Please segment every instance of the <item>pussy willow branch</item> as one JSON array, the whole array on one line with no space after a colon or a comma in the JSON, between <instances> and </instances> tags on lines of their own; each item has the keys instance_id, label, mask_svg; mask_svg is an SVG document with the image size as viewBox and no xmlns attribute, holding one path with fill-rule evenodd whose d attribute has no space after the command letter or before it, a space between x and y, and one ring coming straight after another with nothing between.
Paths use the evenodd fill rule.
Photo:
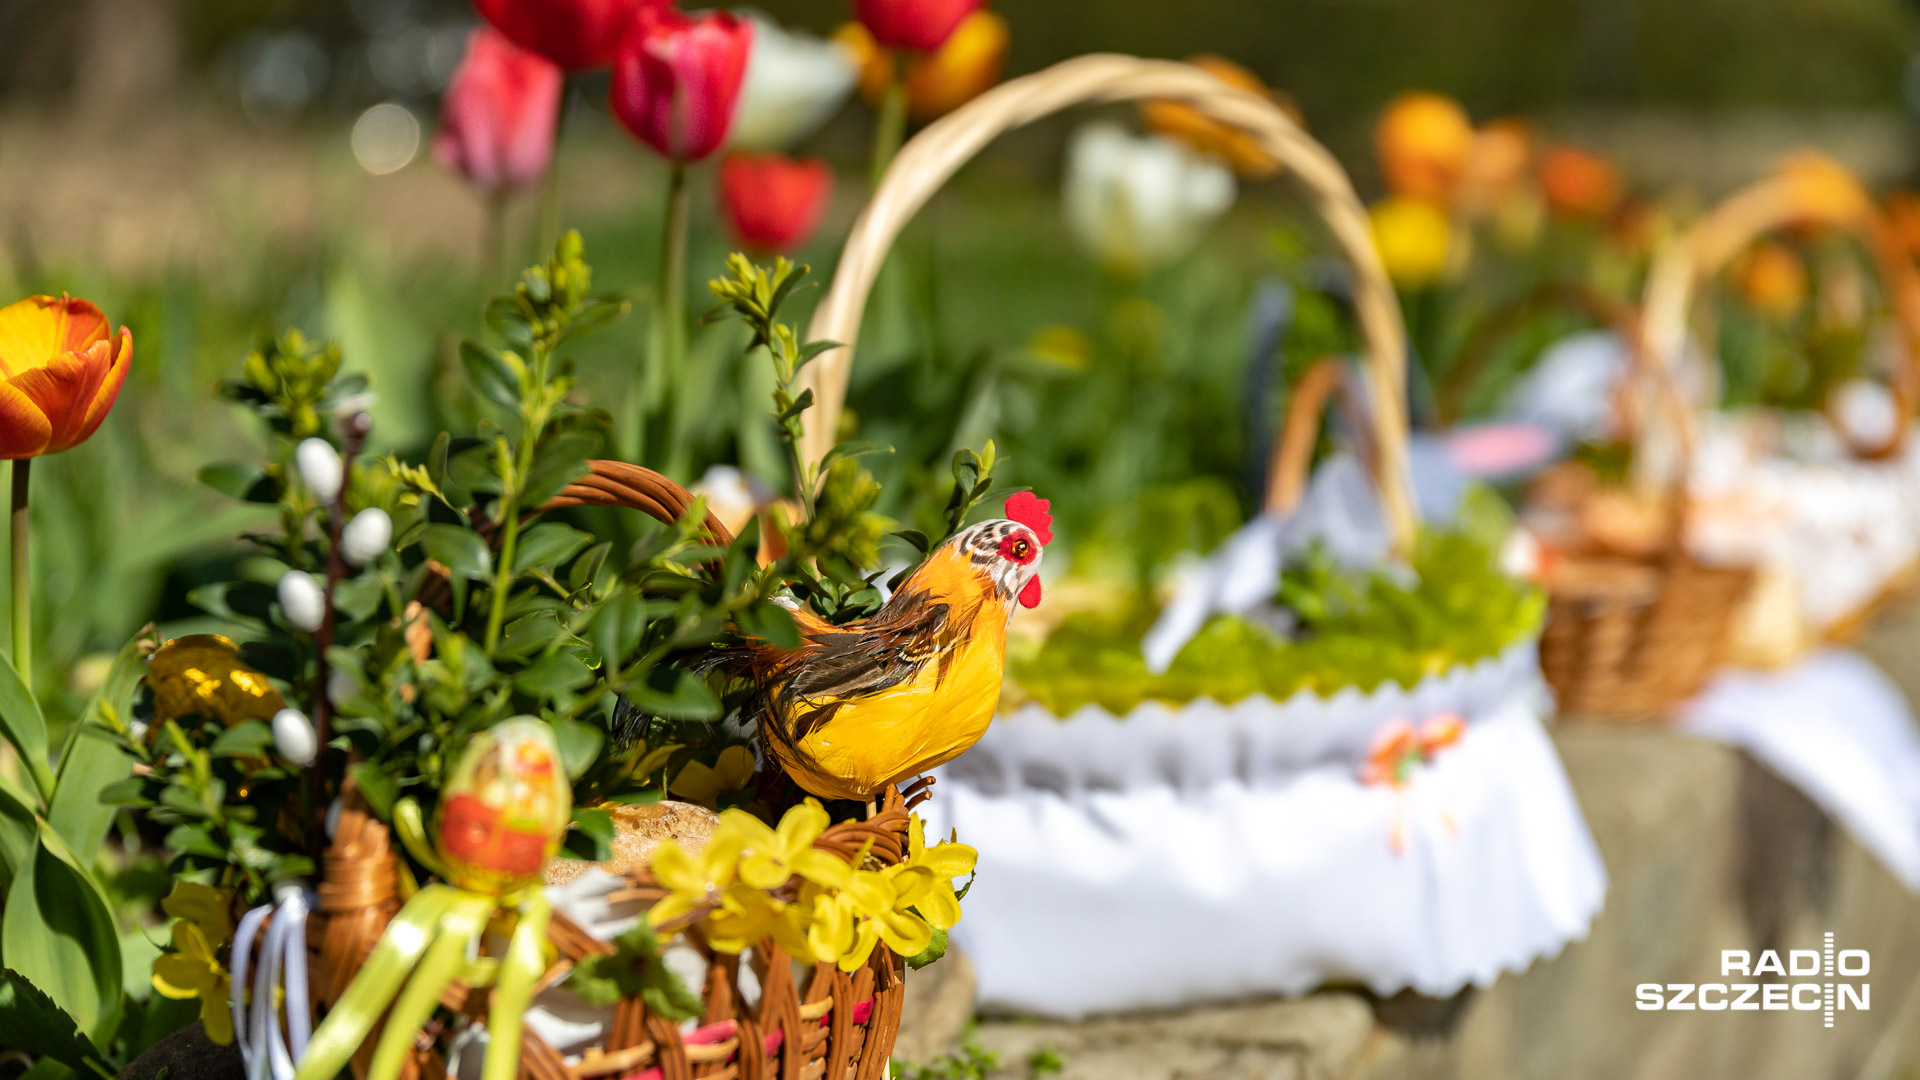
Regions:
<instances>
[{"instance_id":1,"label":"pussy willow branch","mask_svg":"<svg viewBox=\"0 0 1920 1080\"><path fill-rule=\"evenodd\" d=\"M345 516L346 497L351 484L353 464L370 429L369 419L365 413L356 413L342 422L343 436L341 482L328 507L328 551L323 596L323 621L315 636L317 656L311 720L315 731L316 753L307 771L311 848L317 855L326 845L325 828L327 799L325 767L331 735L330 668L328 654L335 637L336 612L334 602L336 587L347 570L340 549Z\"/></svg>"}]
</instances>

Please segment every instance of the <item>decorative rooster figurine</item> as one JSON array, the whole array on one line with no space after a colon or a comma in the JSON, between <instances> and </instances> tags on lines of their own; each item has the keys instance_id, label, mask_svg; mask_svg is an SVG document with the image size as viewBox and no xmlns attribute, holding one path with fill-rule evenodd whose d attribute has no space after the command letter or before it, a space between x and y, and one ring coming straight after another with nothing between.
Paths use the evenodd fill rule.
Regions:
<instances>
[{"instance_id":1,"label":"decorative rooster figurine","mask_svg":"<svg viewBox=\"0 0 1920 1080\"><path fill-rule=\"evenodd\" d=\"M1032 609L1040 602L1039 568L1044 546L1052 540L1047 502L1023 491L1006 501L1006 517L969 526L932 552L874 616L837 627L795 604L792 612L802 634L801 647L790 649L751 639L722 654L721 668L751 681L757 689L749 706L766 748L804 790L826 798L870 801L889 784L901 782L954 759L982 737L996 709L1002 681L1006 628L1015 603Z\"/></svg>"}]
</instances>

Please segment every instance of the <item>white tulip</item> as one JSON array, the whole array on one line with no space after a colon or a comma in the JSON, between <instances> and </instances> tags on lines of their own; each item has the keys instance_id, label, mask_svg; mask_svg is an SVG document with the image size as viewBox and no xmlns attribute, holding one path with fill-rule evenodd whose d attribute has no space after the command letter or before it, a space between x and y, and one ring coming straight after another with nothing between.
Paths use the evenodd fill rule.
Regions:
<instances>
[{"instance_id":1,"label":"white tulip","mask_svg":"<svg viewBox=\"0 0 1920 1080\"><path fill-rule=\"evenodd\" d=\"M301 711L291 708L283 708L273 715L271 726L276 748L283 759L297 767L305 767L315 760L318 749L316 732L309 718Z\"/></svg>"},{"instance_id":2,"label":"white tulip","mask_svg":"<svg viewBox=\"0 0 1920 1080\"><path fill-rule=\"evenodd\" d=\"M1076 130L1068 145L1063 194L1066 222L1078 240L1094 255L1114 267L1136 272L1176 259L1196 246L1209 226L1230 208L1237 192L1233 174L1227 166L1201 156L1179 141L1160 136L1136 136L1112 122L1096 122Z\"/></svg>"},{"instance_id":3,"label":"white tulip","mask_svg":"<svg viewBox=\"0 0 1920 1080\"><path fill-rule=\"evenodd\" d=\"M310 633L317 631L324 621L325 599L321 584L312 574L295 570L287 572L280 580L277 589L279 603L289 623L298 629Z\"/></svg>"},{"instance_id":4,"label":"white tulip","mask_svg":"<svg viewBox=\"0 0 1920 1080\"><path fill-rule=\"evenodd\" d=\"M730 146L755 151L784 150L813 134L838 110L856 84L858 72L853 58L844 46L806 34L787 30L759 12L746 12L753 25L752 47L729 139Z\"/></svg>"},{"instance_id":5,"label":"white tulip","mask_svg":"<svg viewBox=\"0 0 1920 1080\"><path fill-rule=\"evenodd\" d=\"M359 512L343 527L340 543L341 556L350 566L363 566L372 561L386 550L391 540L393 527L391 519L385 511L378 508L368 508Z\"/></svg>"},{"instance_id":6,"label":"white tulip","mask_svg":"<svg viewBox=\"0 0 1920 1080\"><path fill-rule=\"evenodd\" d=\"M342 488L343 466L339 455L330 443L321 438L308 438L297 446L295 461L297 471L302 481L322 504L331 504Z\"/></svg>"},{"instance_id":7,"label":"white tulip","mask_svg":"<svg viewBox=\"0 0 1920 1080\"><path fill-rule=\"evenodd\" d=\"M692 488L691 493L706 498L706 509L731 532L739 533L757 512L772 501L773 495L765 485L737 468L717 465L709 468Z\"/></svg>"}]
</instances>

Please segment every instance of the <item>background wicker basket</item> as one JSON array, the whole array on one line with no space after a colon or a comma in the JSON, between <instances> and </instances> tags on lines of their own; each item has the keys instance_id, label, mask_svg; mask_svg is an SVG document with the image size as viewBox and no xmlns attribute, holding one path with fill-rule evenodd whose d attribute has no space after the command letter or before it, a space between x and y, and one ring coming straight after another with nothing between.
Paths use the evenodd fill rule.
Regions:
<instances>
[{"instance_id":1,"label":"background wicker basket","mask_svg":"<svg viewBox=\"0 0 1920 1080\"><path fill-rule=\"evenodd\" d=\"M1897 343L1904 359L1890 385L1898 416L1909 417L1920 394L1920 370L1915 367L1920 281L1872 203L1838 175L1817 167L1789 170L1734 194L1661 252L1650 275L1639 320L1611 318L1632 356L1634 377L1619 402L1622 427L1634 443L1635 490L1662 492L1664 522L1653 550L1576 550L1553 569L1549 620L1542 644L1542 666L1568 714L1655 720L1704 687L1715 671L1729 663L1778 665L1795 658L1814 642L1801 628L1797 610L1757 567L1703 566L1684 546L1691 514L1698 512L1684 485L1698 431L1694 411L1680 388L1690 308L1700 285L1756 240L1777 228L1814 223L1846 230L1862 243L1880 273L1902 331ZM1882 441L1852 448L1861 458L1880 459L1900 453L1911 427L1903 421ZM1865 622L1863 614L1841 620L1828 640L1847 634ZM1562 490L1559 501L1575 502L1590 492Z\"/></svg>"}]
</instances>

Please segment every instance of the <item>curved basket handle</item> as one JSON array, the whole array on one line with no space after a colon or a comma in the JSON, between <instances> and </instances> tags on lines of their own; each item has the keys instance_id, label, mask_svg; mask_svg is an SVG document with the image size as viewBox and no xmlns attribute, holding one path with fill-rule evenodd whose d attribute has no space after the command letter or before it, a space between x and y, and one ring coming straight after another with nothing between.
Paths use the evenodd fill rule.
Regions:
<instances>
[{"instance_id":1,"label":"curved basket handle","mask_svg":"<svg viewBox=\"0 0 1920 1080\"><path fill-rule=\"evenodd\" d=\"M1577 281L1548 282L1488 314L1473 327L1436 391L1436 410L1442 427L1459 422L1469 394L1502 342L1524 329L1534 318L1549 311L1564 310L1579 313L1600 327L1613 331L1628 350L1634 348L1641 334L1638 314L1632 307Z\"/></svg>"},{"instance_id":2,"label":"curved basket handle","mask_svg":"<svg viewBox=\"0 0 1920 1080\"><path fill-rule=\"evenodd\" d=\"M1321 415L1330 399L1337 397L1349 420L1364 432L1366 420L1357 389L1350 380L1350 370L1338 359L1329 357L1316 361L1295 384L1289 396L1286 416L1270 457L1264 512L1285 514L1297 506L1305 491ZM1377 462L1363 454L1363 464L1378 484Z\"/></svg>"},{"instance_id":3,"label":"curved basket handle","mask_svg":"<svg viewBox=\"0 0 1920 1080\"><path fill-rule=\"evenodd\" d=\"M835 277L813 318L808 339L839 342L843 347L823 352L802 374L816 398L802 454L816 463L831 449L844 403L853 352L869 293L895 237L926 201L984 146L1001 134L1073 106L1147 99L1175 99L1247 132L1296 179L1354 271L1354 300L1374 415L1377 477L1397 551L1409 548L1416 520L1407 475L1404 330L1396 297L1372 244L1367 215L1344 170L1327 150L1298 127L1276 104L1256 94L1234 88L1194 65L1098 53L1070 60L999 86L924 129L901 150L847 239Z\"/></svg>"},{"instance_id":4,"label":"curved basket handle","mask_svg":"<svg viewBox=\"0 0 1920 1080\"><path fill-rule=\"evenodd\" d=\"M1686 340L1688 316L1699 287L1754 241L1780 228L1803 223L1825 224L1848 232L1864 246L1878 272L1892 312L1902 331L1898 338L1901 362L1891 385L1900 422L1884 443L1854 449L1860 456L1874 460L1893 456L1903 447L1920 395L1920 275L1891 227L1865 192L1835 166L1812 165L1786 171L1751 185L1726 198L1657 257L1648 277L1643 300L1644 342L1649 361L1670 373L1678 371Z\"/></svg>"}]
</instances>

